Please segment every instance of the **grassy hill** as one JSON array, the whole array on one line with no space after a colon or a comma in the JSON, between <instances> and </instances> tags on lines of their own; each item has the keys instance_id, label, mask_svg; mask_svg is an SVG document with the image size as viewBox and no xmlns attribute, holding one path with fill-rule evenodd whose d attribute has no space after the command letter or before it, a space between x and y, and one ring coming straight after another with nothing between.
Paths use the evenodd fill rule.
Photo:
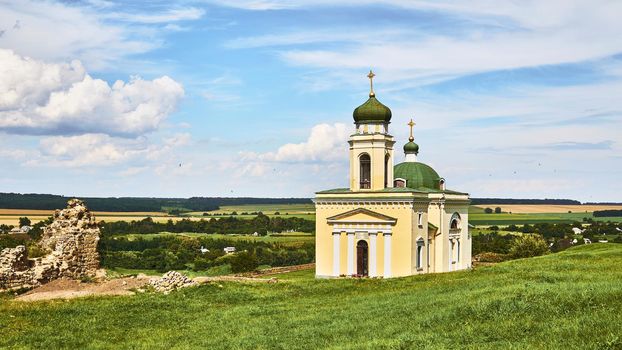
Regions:
<instances>
[{"instance_id":1,"label":"grassy hill","mask_svg":"<svg viewBox=\"0 0 622 350\"><path fill-rule=\"evenodd\" d=\"M130 297L105 297L26 304L10 300L7 296L0 300L0 348L126 348L149 349L224 348L270 348L291 349L340 348L344 349L421 348L483 349L490 348L554 348L619 349L622 345L622 244L593 244L542 257L513 261L469 271L386 280L313 280L311 273L296 272L277 284L212 284L188 289L168 295L147 294Z\"/></svg>"}]
</instances>

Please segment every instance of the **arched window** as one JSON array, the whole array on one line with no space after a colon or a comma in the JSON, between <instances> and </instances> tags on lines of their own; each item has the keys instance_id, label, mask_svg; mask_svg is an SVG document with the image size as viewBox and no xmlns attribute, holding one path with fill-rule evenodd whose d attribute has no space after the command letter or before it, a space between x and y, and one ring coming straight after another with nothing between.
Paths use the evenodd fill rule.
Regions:
<instances>
[{"instance_id":1,"label":"arched window","mask_svg":"<svg viewBox=\"0 0 622 350\"><path fill-rule=\"evenodd\" d=\"M443 191L446 189L445 183L445 179L441 178L439 181L439 189Z\"/></svg>"},{"instance_id":2,"label":"arched window","mask_svg":"<svg viewBox=\"0 0 622 350\"><path fill-rule=\"evenodd\" d=\"M423 238L419 238L417 241L416 260L416 267L418 270L423 268L423 252L424 242Z\"/></svg>"},{"instance_id":3,"label":"arched window","mask_svg":"<svg viewBox=\"0 0 622 350\"><path fill-rule=\"evenodd\" d=\"M460 230L461 218L459 214L460 213L454 213L451 218L450 223L450 229L453 230Z\"/></svg>"},{"instance_id":4,"label":"arched window","mask_svg":"<svg viewBox=\"0 0 622 350\"><path fill-rule=\"evenodd\" d=\"M360 165L360 189L371 189L371 162L369 154L363 154L359 157Z\"/></svg>"},{"instance_id":5,"label":"arched window","mask_svg":"<svg viewBox=\"0 0 622 350\"><path fill-rule=\"evenodd\" d=\"M390 159L389 154L387 154L385 155L384 172L384 187L387 188L388 186L388 177L389 161Z\"/></svg>"},{"instance_id":6,"label":"arched window","mask_svg":"<svg viewBox=\"0 0 622 350\"><path fill-rule=\"evenodd\" d=\"M406 181L403 179L399 179L399 178L394 180L394 187L401 188L407 187L406 186Z\"/></svg>"}]
</instances>

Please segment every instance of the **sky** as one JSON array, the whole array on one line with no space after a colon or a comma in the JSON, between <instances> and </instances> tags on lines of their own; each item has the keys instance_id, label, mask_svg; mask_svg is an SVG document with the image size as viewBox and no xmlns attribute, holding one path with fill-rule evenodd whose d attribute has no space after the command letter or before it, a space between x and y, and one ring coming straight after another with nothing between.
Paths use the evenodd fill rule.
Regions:
<instances>
[{"instance_id":1,"label":"sky","mask_svg":"<svg viewBox=\"0 0 622 350\"><path fill-rule=\"evenodd\" d=\"M0 0L0 192L45 193L79 196L193 197L198 196L311 197L317 191L348 186L348 137L354 130L352 110L366 101L369 90L368 71L373 68L375 95L394 112L389 131L396 138L396 163L403 161L402 146L408 139L408 120L415 119L414 139L420 146L419 160L431 166L447 181L447 188L470 193L472 197L535 198L570 198L585 202L622 201L622 37L622 1L402 0L371 1L363 0L199 0L127 2L110 0L76 0L54 1Z\"/></svg>"}]
</instances>

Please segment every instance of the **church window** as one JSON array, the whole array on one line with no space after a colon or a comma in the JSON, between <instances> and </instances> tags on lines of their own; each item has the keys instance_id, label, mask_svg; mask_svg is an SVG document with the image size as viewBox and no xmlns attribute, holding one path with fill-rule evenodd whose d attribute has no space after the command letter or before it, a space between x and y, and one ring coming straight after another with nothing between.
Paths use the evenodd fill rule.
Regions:
<instances>
[{"instance_id":1,"label":"church window","mask_svg":"<svg viewBox=\"0 0 622 350\"><path fill-rule=\"evenodd\" d=\"M384 187L387 188L388 186L388 178L389 160L389 156L388 153L385 157L384 170Z\"/></svg>"},{"instance_id":2,"label":"church window","mask_svg":"<svg viewBox=\"0 0 622 350\"><path fill-rule=\"evenodd\" d=\"M460 260L460 240L457 240L457 249L456 247L457 253L457 261L459 264Z\"/></svg>"},{"instance_id":3,"label":"church window","mask_svg":"<svg viewBox=\"0 0 622 350\"><path fill-rule=\"evenodd\" d=\"M418 215L418 226L421 227L423 226L423 222L422 221L423 217L423 213L419 212Z\"/></svg>"},{"instance_id":4,"label":"church window","mask_svg":"<svg viewBox=\"0 0 622 350\"><path fill-rule=\"evenodd\" d=\"M461 218L459 214L458 213L454 213L451 218L450 223L450 230L459 230L460 228Z\"/></svg>"},{"instance_id":5,"label":"church window","mask_svg":"<svg viewBox=\"0 0 622 350\"><path fill-rule=\"evenodd\" d=\"M360 156L360 189L371 189L371 162L369 154L364 154Z\"/></svg>"},{"instance_id":6,"label":"church window","mask_svg":"<svg viewBox=\"0 0 622 350\"><path fill-rule=\"evenodd\" d=\"M446 189L445 184L445 179L441 178L439 182L439 189L444 191Z\"/></svg>"},{"instance_id":7,"label":"church window","mask_svg":"<svg viewBox=\"0 0 622 350\"><path fill-rule=\"evenodd\" d=\"M394 181L394 187L402 188L406 187L406 181L402 179L397 179L395 180Z\"/></svg>"},{"instance_id":8,"label":"church window","mask_svg":"<svg viewBox=\"0 0 622 350\"><path fill-rule=\"evenodd\" d=\"M423 254L424 240L421 238L417 240L416 260L416 268L419 269L417 270L422 269L423 261Z\"/></svg>"}]
</instances>

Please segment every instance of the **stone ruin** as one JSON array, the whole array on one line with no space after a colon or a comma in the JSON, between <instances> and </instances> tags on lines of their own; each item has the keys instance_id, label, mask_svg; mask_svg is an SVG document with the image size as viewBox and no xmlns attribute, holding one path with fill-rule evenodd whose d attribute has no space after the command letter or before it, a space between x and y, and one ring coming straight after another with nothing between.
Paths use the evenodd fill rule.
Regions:
<instances>
[{"instance_id":1,"label":"stone ruin","mask_svg":"<svg viewBox=\"0 0 622 350\"><path fill-rule=\"evenodd\" d=\"M155 291L167 294L174 290L181 288L194 286L198 285L196 282L184 275L176 271L169 271L160 278L154 278L150 280L149 284L153 287Z\"/></svg>"},{"instance_id":2,"label":"stone ruin","mask_svg":"<svg viewBox=\"0 0 622 350\"><path fill-rule=\"evenodd\" d=\"M94 217L81 200L73 199L68 201L67 209L56 210L53 222L44 228L41 240L36 244L47 253L44 257L28 259L26 246L3 249L0 253L0 290L4 290L24 288L32 288L58 278L80 279L86 277L94 277L99 267L99 256L97 250L100 232Z\"/></svg>"}]
</instances>

